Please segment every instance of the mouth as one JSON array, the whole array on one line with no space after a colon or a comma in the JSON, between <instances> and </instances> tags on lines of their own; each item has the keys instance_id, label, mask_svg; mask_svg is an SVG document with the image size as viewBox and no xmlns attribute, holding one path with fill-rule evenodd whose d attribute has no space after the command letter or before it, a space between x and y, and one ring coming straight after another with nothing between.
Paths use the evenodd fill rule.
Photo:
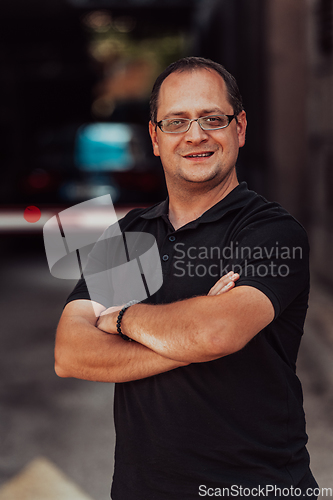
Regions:
<instances>
[{"instance_id":1,"label":"mouth","mask_svg":"<svg viewBox=\"0 0 333 500\"><path fill-rule=\"evenodd\" d=\"M194 153L186 155L184 155L184 158L188 159L195 158L204 158L212 156L215 153L213 152L203 152L201 153Z\"/></svg>"}]
</instances>

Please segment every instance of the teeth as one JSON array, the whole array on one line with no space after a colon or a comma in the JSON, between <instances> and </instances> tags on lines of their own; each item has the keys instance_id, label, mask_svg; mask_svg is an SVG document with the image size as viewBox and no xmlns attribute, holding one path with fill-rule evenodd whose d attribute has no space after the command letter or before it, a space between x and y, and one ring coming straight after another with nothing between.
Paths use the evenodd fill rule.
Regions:
<instances>
[{"instance_id":1,"label":"teeth","mask_svg":"<svg viewBox=\"0 0 333 500\"><path fill-rule=\"evenodd\" d=\"M206 153L194 155L188 155L187 157L193 158L202 157L206 157L211 155L213 153L208 152L210 153Z\"/></svg>"}]
</instances>

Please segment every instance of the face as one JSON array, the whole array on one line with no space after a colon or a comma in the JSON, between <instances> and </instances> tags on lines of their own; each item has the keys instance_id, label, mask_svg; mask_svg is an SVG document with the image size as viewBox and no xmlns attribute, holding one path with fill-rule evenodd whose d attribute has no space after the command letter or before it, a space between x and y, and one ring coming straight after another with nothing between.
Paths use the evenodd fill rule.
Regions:
<instances>
[{"instance_id":1,"label":"face","mask_svg":"<svg viewBox=\"0 0 333 500\"><path fill-rule=\"evenodd\" d=\"M245 144L246 121L246 115L244 111L237 116L238 124L234 118L227 128L213 131L203 131L197 122L192 122L190 129L184 133L171 134L164 133L151 122L149 127L155 156L160 156L164 170L169 191L174 187L181 187L197 185L215 186L235 175L235 166L239 149ZM233 109L227 98L227 90L223 78L213 70L200 69L191 71L171 73L162 83L159 96L157 115L157 122L164 119L180 117L192 119L215 114L233 114Z\"/></svg>"}]
</instances>

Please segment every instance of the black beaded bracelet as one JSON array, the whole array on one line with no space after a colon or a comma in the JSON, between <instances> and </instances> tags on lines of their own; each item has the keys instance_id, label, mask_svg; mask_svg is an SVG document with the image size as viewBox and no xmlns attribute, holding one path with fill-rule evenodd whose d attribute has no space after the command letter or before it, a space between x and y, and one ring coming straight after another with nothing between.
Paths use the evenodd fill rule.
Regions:
<instances>
[{"instance_id":1,"label":"black beaded bracelet","mask_svg":"<svg viewBox=\"0 0 333 500\"><path fill-rule=\"evenodd\" d=\"M116 325L117 325L117 331L121 338L127 341L132 341L133 339L122 333L121 328L121 324L122 318L126 310L131 306L138 303L140 301L134 300L133 300L124 305L123 307L118 314Z\"/></svg>"}]
</instances>

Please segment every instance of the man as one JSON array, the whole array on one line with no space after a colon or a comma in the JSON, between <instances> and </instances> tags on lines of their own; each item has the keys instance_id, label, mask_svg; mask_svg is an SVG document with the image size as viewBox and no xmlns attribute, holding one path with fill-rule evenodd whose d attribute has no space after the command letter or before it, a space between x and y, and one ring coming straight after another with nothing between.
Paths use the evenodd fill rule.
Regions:
<instances>
[{"instance_id":1,"label":"man","mask_svg":"<svg viewBox=\"0 0 333 500\"><path fill-rule=\"evenodd\" d=\"M120 307L110 308L106 292L94 306L100 316L97 322L83 279L69 298L58 327L55 355L57 375L116 383L115 401L116 448L112 500L190 500L203 496L293 496L297 494L315 498L311 490L317 486L309 468L301 387L295 372L295 364L306 312L309 285L307 240L303 228L278 204L270 203L238 182L235 167L239 149L244 145L247 123L236 81L222 66L201 58L185 58L171 65L158 77L152 93L150 131L154 154L162 160L169 198L153 208L132 210L120 223L122 231L151 232L156 238L162 259L163 287L144 303L133 305L119 313ZM136 342L126 342L124 335Z\"/></svg>"}]
</instances>

